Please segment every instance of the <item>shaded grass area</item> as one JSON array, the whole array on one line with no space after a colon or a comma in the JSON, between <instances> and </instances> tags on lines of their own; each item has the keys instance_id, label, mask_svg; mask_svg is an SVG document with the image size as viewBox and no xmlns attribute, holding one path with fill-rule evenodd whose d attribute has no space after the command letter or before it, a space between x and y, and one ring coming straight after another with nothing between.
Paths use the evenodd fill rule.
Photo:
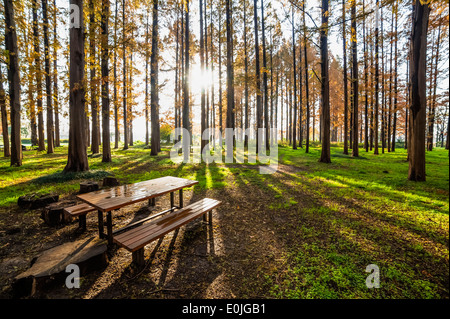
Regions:
<instances>
[{"instance_id":1,"label":"shaded grass area","mask_svg":"<svg viewBox=\"0 0 450 319\"><path fill-rule=\"evenodd\" d=\"M342 147L332 147L331 164L319 163L320 147L312 147L309 154L283 146L279 146L279 168L275 174L261 175L256 165L215 163L211 164L175 164L170 160L167 147L157 156L151 156L141 143L127 150L113 150L113 163L101 163L101 157L95 156L89 158L91 171L80 174L62 174L66 159L66 148L57 148L55 154L50 155L33 151L25 151L24 164L21 168L10 168L8 159L0 159L0 214L6 214L8 208L14 206L19 196L32 192L57 192L63 195L77 192L80 181L85 179L100 180L111 173L123 183L131 183L168 175L194 179L200 182L193 187L194 194L201 196L210 193L226 203L218 219L217 230L224 243L222 255L213 259L217 268L223 270L229 286L233 288L237 297L306 298L449 298L449 169L448 150L436 149L427 153L427 180L424 184L407 181L406 150L399 149L394 153L375 155L361 151L361 157L355 158L342 154ZM380 289L367 289L365 267L375 263L380 269Z\"/></svg>"}]
</instances>

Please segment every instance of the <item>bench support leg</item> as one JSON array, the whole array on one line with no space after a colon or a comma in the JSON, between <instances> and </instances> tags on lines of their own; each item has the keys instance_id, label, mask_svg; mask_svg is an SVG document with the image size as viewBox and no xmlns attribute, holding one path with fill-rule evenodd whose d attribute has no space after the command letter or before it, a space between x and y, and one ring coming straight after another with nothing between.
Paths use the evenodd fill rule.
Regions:
<instances>
[{"instance_id":1,"label":"bench support leg","mask_svg":"<svg viewBox=\"0 0 450 319\"><path fill-rule=\"evenodd\" d=\"M182 208L183 206L183 189L180 189L179 192L179 207Z\"/></svg>"},{"instance_id":2,"label":"bench support leg","mask_svg":"<svg viewBox=\"0 0 450 319\"><path fill-rule=\"evenodd\" d=\"M173 210L174 206L174 192L171 192L170 195L170 209Z\"/></svg>"},{"instance_id":3,"label":"bench support leg","mask_svg":"<svg viewBox=\"0 0 450 319\"><path fill-rule=\"evenodd\" d=\"M107 214L107 232L108 246L111 247L113 246L112 226L112 218L111 211L108 211Z\"/></svg>"},{"instance_id":4,"label":"bench support leg","mask_svg":"<svg viewBox=\"0 0 450 319\"><path fill-rule=\"evenodd\" d=\"M151 208L152 207L156 206L156 198L152 198L148 200L148 204Z\"/></svg>"},{"instance_id":5,"label":"bench support leg","mask_svg":"<svg viewBox=\"0 0 450 319\"><path fill-rule=\"evenodd\" d=\"M99 210L98 211L98 221L99 237L100 239L104 238L104 229L103 216L103 212Z\"/></svg>"},{"instance_id":6,"label":"bench support leg","mask_svg":"<svg viewBox=\"0 0 450 319\"><path fill-rule=\"evenodd\" d=\"M144 255L144 248L142 248L136 251L132 252L132 259L133 265L138 266L136 267L141 267L145 266Z\"/></svg>"},{"instance_id":7,"label":"bench support leg","mask_svg":"<svg viewBox=\"0 0 450 319\"><path fill-rule=\"evenodd\" d=\"M87 230L86 229L86 215L80 215L79 218L79 228L83 231Z\"/></svg>"},{"instance_id":8,"label":"bench support leg","mask_svg":"<svg viewBox=\"0 0 450 319\"><path fill-rule=\"evenodd\" d=\"M211 209L208 213L209 217L208 215L209 219L209 225L212 226L212 211Z\"/></svg>"}]
</instances>

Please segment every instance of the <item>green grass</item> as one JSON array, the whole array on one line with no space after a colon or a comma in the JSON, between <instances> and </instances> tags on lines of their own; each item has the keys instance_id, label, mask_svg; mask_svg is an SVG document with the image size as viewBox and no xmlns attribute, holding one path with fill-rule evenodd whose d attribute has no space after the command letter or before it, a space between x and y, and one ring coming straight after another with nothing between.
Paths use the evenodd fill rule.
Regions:
<instances>
[{"instance_id":1,"label":"green grass","mask_svg":"<svg viewBox=\"0 0 450 319\"><path fill-rule=\"evenodd\" d=\"M90 172L75 174L62 174L66 161L67 147L58 147L53 155L35 151L25 151L22 167L9 167L9 159L0 158L0 214L4 213L17 202L19 196L33 192L56 192L63 195L78 191L80 181L85 179L100 180L111 173L125 184L170 175L199 180L199 184L193 187L195 193L213 189L220 191L251 189L262 194L261 200L269 200L264 206L267 216L277 216L272 226L279 241L285 243L281 256L268 270L258 267L254 275L262 280L266 296L277 298L448 298L449 294L449 234L449 151L438 148L426 154L427 182L412 182L407 180L408 167L406 150L399 148L393 153L374 155L361 149L359 158L342 154L342 146L336 145L331 148L331 164L319 163L320 147L311 147L308 155L303 149L295 150L285 146L279 146L279 174L261 175L255 165L219 164L175 164L170 160L167 147L157 156L152 156L141 142L126 150L112 150L112 163L102 163L99 156L89 157ZM365 287L366 266L373 263L380 267L381 289L369 289ZM286 173L281 168L286 165L294 169Z\"/></svg>"}]
</instances>

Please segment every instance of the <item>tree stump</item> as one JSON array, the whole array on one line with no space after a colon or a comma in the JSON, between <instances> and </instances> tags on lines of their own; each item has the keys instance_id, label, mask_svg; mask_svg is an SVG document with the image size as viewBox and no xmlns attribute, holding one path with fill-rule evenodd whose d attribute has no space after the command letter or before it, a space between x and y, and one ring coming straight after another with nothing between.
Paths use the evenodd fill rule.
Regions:
<instances>
[{"instance_id":1,"label":"tree stump","mask_svg":"<svg viewBox=\"0 0 450 319\"><path fill-rule=\"evenodd\" d=\"M72 200L70 201L63 201L51 204L42 209L41 213L41 217L47 225L51 226L55 226L66 223L70 223L72 221L72 217L68 215L64 214L64 208L66 207L75 205L76 201Z\"/></svg>"},{"instance_id":2,"label":"tree stump","mask_svg":"<svg viewBox=\"0 0 450 319\"><path fill-rule=\"evenodd\" d=\"M59 200L59 195L50 193L44 194L38 194L34 193L29 195L19 196L17 204L18 202L19 207L26 209L36 209L44 207Z\"/></svg>"},{"instance_id":3,"label":"tree stump","mask_svg":"<svg viewBox=\"0 0 450 319\"><path fill-rule=\"evenodd\" d=\"M99 189L99 186L97 182L93 181L86 181L80 183L80 188L79 193L81 194L90 192L95 191Z\"/></svg>"},{"instance_id":4,"label":"tree stump","mask_svg":"<svg viewBox=\"0 0 450 319\"><path fill-rule=\"evenodd\" d=\"M103 180L102 186L105 187L111 187L118 186L119 184L119 182L117 178L113 177L105 177Z\"/></svg>"},{"instance_id":5,"label":"tree stump","mask_svg":"<svg viewBox=\"0 0 450 319\"><path fill-rule=\"evenodd\" d=\"M105 242L94 237L64 244L45 251L35 258L32 263L30 268L15 278L12 285L15 298L27 296L33 296L52 283L64 283L65 279L70 275L70 272L66 272L67 266L72 264L78 267L80 276L84 276L90 272L106 267L108 263L107 247Z\"/></svg>"}]
</instances>

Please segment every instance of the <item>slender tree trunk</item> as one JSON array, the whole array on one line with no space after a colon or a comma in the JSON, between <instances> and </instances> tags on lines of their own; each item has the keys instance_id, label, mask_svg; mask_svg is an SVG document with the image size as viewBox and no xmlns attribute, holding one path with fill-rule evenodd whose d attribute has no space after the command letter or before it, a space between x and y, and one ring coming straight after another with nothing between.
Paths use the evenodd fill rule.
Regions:
<instances>
[{"instance_id":1,"label":"slender tree trunk","mask_svg":"<svg viewBox=\"0 0 450 319\"><path fill-rule=\"evenodd\" d=\"M3 85L3 77L1 67L0 68L0 109L1 113L2 129L3 143L3 147L4 157L8 157L11 155L10 148L8 129L7 109L6 106L6 96Z\"/></svg>"},{"instance_id":2,"label":"slender tree trunk","mask_svg":"<svg viewBox=\"0 0 450 319\"><path fill-rule=\"evenodd\" d=\"M358 102L359 104L358 98L359 94L358 89L358 71L357 48L357 32L356 9L356 0L351 0L351 23L352 55L352 60L353 76L352 80L353 112L354 116L353 117L353 143L352 156L357 157L359 156L358 129L359 131L358 117L359 119Z\"/></svg>"},{"instance_id":3,"label":"slender tree trunk","mask_svg":"<svg viewBox=\"0 0 450 319\"><path fill-rule=\"evenodd\" d=\"M297 149L297 98L296 69L296 58L295 37L294 8L292 5L292 21L291 19L292 25L292 44L293 66L293 114L292 133L292 137L293 149Z\"/></svg>"},{"instance_id":4,"label":"slender tree trunk","mask_svg":"<svg viewBox=\"0 0 450 319\"><path fill-rule=\"evenodd\" d=\"M343 153L348 155L349 142L348 139L348 93L347 72L346 39L346 29L345 10L346 12L345 5L346 1L342 0L342 9L343 31L342 30L343 37L343 69L344 101L344 148Z\"/></svg>"},{"instance_id":5,"label":"slender tree trunk","mask_svg":"<svg viewBox=\"0 0 450 319\"><path fill-rule=\"evenodd\" d=\"M395 43L394 54L394 92L393 117L392 134L391 151L395 153L396 134L397 118L398 96L398 0L394 4L395 16L395 28L394 39Z\"/></svg>"},{"instance_id":6,"label":"slender tree trunk","mask_svg":"<svg viewBox=\"0 0 450 319\"><path fill-rule=\"evenodd\" d=\"M158 45L159 41L158 20L158 0L153 0L152 21L152 39L151 62L151 107L151 155L157 155L160 149L159 121L159 100L158 77L158 64L159 54Z\"/></svg>"},{"instance_id":7,"label":"slender tree trunk","mask_svg":"<svg viewBox=\"0 0 450 319\"><path fill-rule=\"evenodd\" d=\"M92 135L91 144L91 149L92 153L99 153L99 142L98 135L99 137L98 106L97 88L96 67L96 33L97 33L95 13L94 0L89 0L89 38L90 66L90 71L91 111L92 124L91 137Z\"/></svg>"},{"instance_id":8,"label":"slender tree trunk","mask_svg":"<svg viewBox=\"0 0 450 319\"><path fill-rule=\"evenodd\" d=\"M232 25L232 5L231 0L226 0L226 25L227 47L227 112L226 127L235 129L235 120L234 116L235 106L234 81L233 53L233 48ZM234 144L234 136L233 138L233 146Z\"/></svg>"},{"instance_id":9,"label":"slender tree trunk","mask_svg":"<svg viewBox=\"0 0 450 319\"><path fill-rule=\"evenodd\" d=\"M375 98L375 108L374 113L375 121L373 129L374 131L374 154L377 155L379 154L378 143L378 126L379 104L379 65L378 61L379 57L379 32L378 28L379 20L379 5L378 0L376 0L376 16L375 39Z\"/></svg>"},{"instance_id":10,"label":"slender tree trunk","mask_svg":"<svg viewBox=\"0 0 450 319\"><path fill-rule=\"evenodd\" d=\"M102 85L101 89L102 93L102 162L111 162L110 130L110 116L109 118L110 110L109 87L109 65L108 27L109 16L110 0L102 0L101 28L102 32L101 45L101 61Z\"/></svg>"},{"instance_id":11,"label":"slender tree trunk","mask_svg":"<svg viewBox=\"0 0 450 319\"><path fill-rule=\"evenodd\" d=\"M309 85L308 80L309 74L308 70L307 47L306 23L305 14L305 4L306 0L304 0L303 3L303 17L304 49L304 60L305 82L306 114L306 143L305 152L309 154L310 132L310 115L309 94Z\"/></svg>"},{"instance_id":12,"label":"slender tree trunk","mask_svg":"<svg viewBox=\"0 0 450 319\"><path fill-rule=\"evenodd\" d=\"M79 20L80 24L79 28L73 27L70 28L70 63L69 72L70 76L69 93L69 111L70 115L69 130L69 137L68 160L66 167L64 168L64 172L74 171L76 172L89 170L89 167L86 148L86 132L85 95L85 88L83 84L84 76L85 53L84 52L84 37L83 0L71 0L70 4L76 5L80 10Z\"/></svg>"},{"instance_id":13,"label":"slender tree trunk","mask_svg":"<svg viewBox=\"0 0 450 319\"><path fill-rule=\"evenodd\" d=\"M115 8L114 31L114 37L113 60L113 83L114 89L113 87L114 110L114 132L115 138L114 149L118 148L120 138L118 109L119 111L117 92L117 35L118 13L118 0L116 0L115 4Z\"/></svg>"},{"instance_id":14,"label":"slender tree trunk","mask_svg":"<svg viewBox=\"0 0 450 319\"><path fill-rule=\"evenodd\" d=\"M414 181L426 181L425 166L425 137L426 115L426 61L428 21L430 12L430 7L426 4L422 4L420 0L416 0L413 15L411 39L410 64L411 100L410 111L411 109L410 120L410 126L409 165L408 179Z\"/></svg>"},{"instance_id":15,"label":"slender tree trunk","mask_svg":"<svg viewBox=\"0 0 450 319\"><path fill-rule=\"evenodd\" d=\"M322 147L321 156L318 162L331 163L330 146L330 102L329 93L328 48L328 41L327 37L328 33L328 16L329 18L328 0L322 0L321 17L320 40L321 64L321 84L322 106L321 118L322 128Z\"/></svg>"},{"instance_id":16,"label":"slender tree trunk","mask_svg":"<svg viewBox=\"0 0 450 319\"><path fill-rule=\"evenodd\" d=\"M45 74L46 92L47 122L46 120L47 128L47 153L49 154L54 152L54 131L53 116L52 97L51 86L50 63L50 51L49 42L48 27L49 23L48 16L47 4L47 0L42 0L43 19L44 43L45 65Z\"/></svg>"},{"instance_id":17,"label":"slender tree trunk","mask_svg":"<svg viewBox=\"0 0 450 319\"><path fill-rule=\"evenodd\" d=\"M7 57L8 65L9 96L10 102L11 137L11 166L22 166L22 155L21 134L20 129L21 125L20 112L21 108L20 101L20 71L18 63L18 57L17 38L14 12L14 8L12 0L4 0L5 20L5 48L8 53Z\"/></svg>"},{"instance_id":18,"label":"slender tree trunk","mask_svg":"<svg viewBox=\"0 0 450 319\"><path fill-rule=\"evenodd\" d=\"M247 7L247 0L243 0L244 10L243 20L244 26L244 79L245 83L244 81L245 109L245 121L244 128L246 131L249 127L249 96L248 73L248 61L247 38L247 19L246 15ZM248 148L248 137L249 136L245 135L244 146L244 148Z\"/></svg>"},{"instance_id":19,"label":"slender tree trunk","mask_svg":"<svg viewBox=\"0 0 450 319\"><path fill-rule=\"evenodd\" d=\"M439 71L438 69L439 55L440 44L441 28L441 24L439 24L438 31L437 41L436 46L435 64L434 66L435 68L433 76L434 77L433 82L433 92L431 97L430 106L430 112L428 122L428 130L427 147L428 151L432 151L433 147L434 139L434 128L436 109L436 101L437 97L436 93L437 87L437 75Z\"/></svg>"},{"instance_id":20,"label":"slender tree trunk","mask_svg":"<svg viewBox=\"0 0 450 319\"><path fill-rule=\"evenodd\" d=\"M259 138L258 129L263 127L263 118L262 105L261 82L260 56L259 42L258 31L258 24L257 5L258 1L254 0L254 24L255 46L255 66L256 88L256 129L257 127L256 134L256 151L259 152Z\"/></svg>"},{"instance_id":21,"label":"slender tree trunk","mask_svg":"<svg viewBox=\"0 0 450 319\"><path fill-rule=\"evenodd\" d=\"M199 0L200 28L200 60L201 70L202 76L205 76L205 62L204 51L205 47L204 42L205 44L203 25L203 1ZM201 90L201 133L202 135L206 128L206 123L205 102L206 104L205 97L205 88L202 83ZM201 151L205 146L207 141L201 138Z\"/></svg>"},{"instance_id":22,"label":"slender tree trunk","mask_svg":"<svg viewBox=\"0 0 450 319\"><path fill-rule=\"evenodd\" d=\"M266 51L265 30L264 4L263 0L261 0L261 19L262 41L262 45L263 67L264 70L263 75L263 94L264 116L265 138L265 146L268 151L270 146L269 139L269 119L268 96L268 88L267 65Z\"/></svg>"},{"instance_id":23,"label":"slender tree trunk","mask_svg":"<svg viewBox=\"0 0 450 319\"><path fill-rule=\"evenodd\" d=\"M365 109L364 132L364 146L367 153L369 150L369 141L368 108L368 67L367 63L366 42L366 38L365 15L365 1L363 0L363 45L364 67L364 81L365 103Z\"/></svg>"},{"instance_id":24,"label":"slender tree trunk","mask_svg":"<svg viewBox=\"0 0 450 319\"><path fill-rule=\"evenodd\" d=\"M54 9L53 7L54 12L53 21L53 33L54 37L53 46L54 46L53 51L53 94L54 108L53 106L54 112L54 132L55 138L54 143L55 147L60 147L60 132L59 109L58 86L58 75L57 62L58 52L57 47L58 49L57 30L57 17L58 9L56 4L56 0L54 0L53 3Z\"/></svg>"},{"instance_id":25,"label":"slender tree trunk","mask_svg":"<svg viewBox=\"0 0 450 319\"><path fill-rule=\"evenodd\" d=\"M37 103L38 127L38 151L44 151L45 149L44 121L43 117L42 88L42 76L41 72L40 51L39 41L38 20L38 0L33 0L32 6L33 14L33 29L34 47L35 67L36 81Z\"/></svg>"},{"instance_id":26,"label":"slender tree trunk","mask_svg":"<svg viewBox=\"0 0 450 319\"><path fill-rule=\"evenodd\" d=\"M145 145L149 145L150 140L149 131L149 107L148 103L149 99L148 84L148 74L149 56L148 52L149 42L149 13L147 12L146 30L145 41L145 98L144 102L145 106ZM177 41L177 45L176 58L177 56L176 72L177 74L178 68L178 43ZM178 38L178 34L177 32L177 36Z\"/></svg>"},{"instance_id":27,"label":"slender tree trunk","mask_svg":"<svg viewBox=\"0 0 450 319\"><path fill-rule=\"evenodd\" d=\"M185 63L184 70L183 93L183 128L189 133L190 137L183 136L184 156L184 161L188 161L190 154L190 147L188 150L187 147L192 139L192 129L190 121L190 117L189 100L190 96L189 89L189 70L190 66L189 64L190 56L189 47L190 49L189 40L189 0L187 0L185 6L185 35L184 39L185 43L184 62Z\"/></svg>"},{"instance_id":28,"label":"slender tree trunk","mask_svg":"<svg viewBox=\"0 0 450 319\"><path fill-rule=\"evenodd\" d=\"M124 150L128 149L128 144L129 138L128 133L128 129L127 94L127 80L126 53L126 43L125 18L125 8L126 0L123 0L122 3L122 42L123 58L122 56L123 70L123 97L122 95L123 103L123 115L124 137Z\"/></svg>"}]
</instances>

